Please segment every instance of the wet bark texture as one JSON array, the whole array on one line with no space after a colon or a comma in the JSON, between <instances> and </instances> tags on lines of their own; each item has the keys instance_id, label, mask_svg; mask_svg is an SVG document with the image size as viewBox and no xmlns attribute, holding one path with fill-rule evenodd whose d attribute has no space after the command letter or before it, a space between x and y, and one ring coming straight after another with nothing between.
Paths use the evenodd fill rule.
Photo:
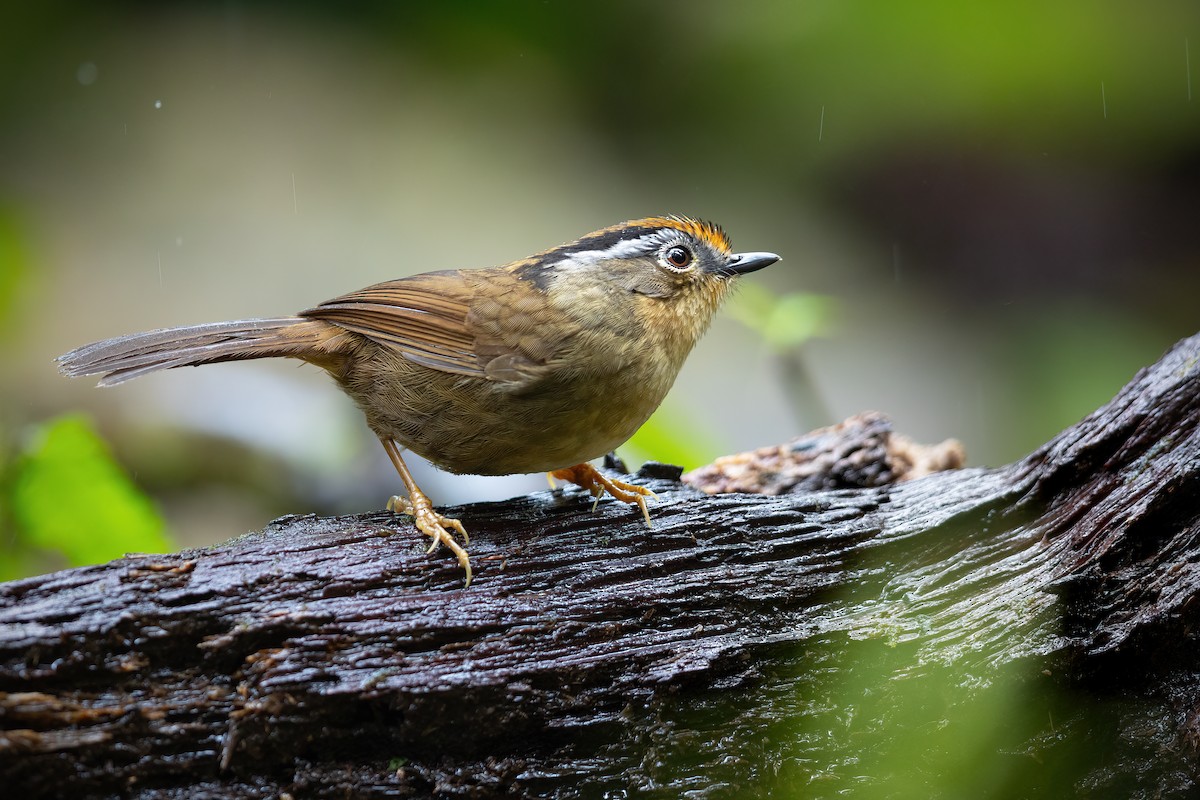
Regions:
<instances>
[{"instance_id":1,"label":"wet bark texture","mask_svg":"<svg viewBox=\"0 0 1200 800\"><path fill-rule=\"evenodd\" d=\"M0 585L0 779L22 797L394 797L451 794L722 796L792 789L806 797L871 783L852 748L857 724L896 729L887 747L924 734L897 715L905 699L873 705L851 677L867 663L883 666L882 688L949 674L958 694L936 716L953 729L957 713L1002 682L1041 696L1049 709L996 745L999 759L1019 760L1027 789L1058 783L1079 796L1186 796L1195 789L1200 721L1200 603L1200 336L1183 341L1103 408L1019 462L997 469L962 468L895 483L883 449L854 443L864 424L798 442L790 450L841 453L816 480L791 482L785 495L703 494L660 467L642 477L659 495L651 531L629 507L567 491L449 510L468 524L476 582L463 591L461 571L444 552L427 557L415 533L386 513L337 518L289 517L220 546L170 555L142 555Z\"/></svg>"}]
</instances>

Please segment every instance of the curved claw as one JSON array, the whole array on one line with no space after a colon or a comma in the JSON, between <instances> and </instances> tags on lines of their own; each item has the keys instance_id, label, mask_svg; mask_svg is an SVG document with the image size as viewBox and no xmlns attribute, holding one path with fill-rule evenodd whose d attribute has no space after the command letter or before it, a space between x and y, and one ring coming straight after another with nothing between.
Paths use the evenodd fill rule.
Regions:
<instances>
[{"instance_id":1,"label":"curved claw","mask_svg":"<svg viewBox=\"0 0 1200 800\"><path fill-rule=\"evenodd\" d=\"M606 477L588 462L568 468L562 469L549 473L550 479L556 478L573 483L588 491L594 496L593 512L601 499L606 492L618 501L638 505L648 527L652 527L646 499L658 497L653 491L645 487Z\"/></svg>"},{"instance_id":2,"label":"curved claw","mask_svg":"<svg viewBox=\"0 0 1200 800\"><path fill-rule=\"evenodd\" d=\"M462 537L464 544L469 543L469 537L459 520L445 517L437 513L428 497L420 490L403 460L398 444L391 437L380 435L380 441L409 493L409 497L393 496L387 503L388 510L397 513L402 513L413 517L418 530L432 538L432 543L427 552L432 553L441 544L445 544L456 556L465 573L464 588L469 587L472 579L472 571L466 550L456 541L447 528L457 531Z\"/></svg>"},{"instance_id":3,"label":"curved claw","mask_svg":"<svg viewBox=\"0 0 1200 800\"><path fill-rule=\"evenodd\" d=\"M467 552L455 539L447 528L453 529L462 536L464 543L469 543L469 538L464 527L458 519L445 517L435 511L427 497L422 494L416 494L416 501L400 496L392 496L387 503L387 510L413 517L418 530L433 539L426 553L431 554L442 544L446 545L456 557L465 574L464 588L469 587L473 575Z\"/></svg>"}]
</instances>

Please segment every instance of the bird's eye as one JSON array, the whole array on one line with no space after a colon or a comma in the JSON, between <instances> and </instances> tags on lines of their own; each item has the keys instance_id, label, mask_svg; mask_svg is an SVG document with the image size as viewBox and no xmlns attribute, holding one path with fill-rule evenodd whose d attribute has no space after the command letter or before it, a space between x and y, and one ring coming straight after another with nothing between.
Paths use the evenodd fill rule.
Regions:
<instances>
[{"instance_id":1,"label":"bird's eye","mask_svg":"<svg viewBox=\"0 0 1200 800\"><path fill-rule=\"evenodd\" d=\"M690 265L693 259L693 254L685 247L681 245L674 245L665 251L664 256L667 265L672 268L678 270L684 270Z\"/></svg>"}]
</instances>

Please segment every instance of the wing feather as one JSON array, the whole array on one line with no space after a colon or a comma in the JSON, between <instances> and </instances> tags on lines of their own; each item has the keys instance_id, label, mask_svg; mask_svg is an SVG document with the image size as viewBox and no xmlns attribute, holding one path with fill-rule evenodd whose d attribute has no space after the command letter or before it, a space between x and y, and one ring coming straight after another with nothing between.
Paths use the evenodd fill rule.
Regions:
<instances>
[{"instance_id":1,"label":"wing feather","mask_svg":"<svg viewBox=\"0 0 1200 800\"><path fill-rule=\"evenodd\" d=\"M321 319L396 349L413 362L446 372L476 377L486 377L485 368L477 353L477 337L468 322L471 290L463 273L456 270L427 273L374 285L334 299L301 313L302 317Z\"/></svg>"},{"instance_id":2,"label":"wing feather","mask_svg":"<svg viewBox=\"0 0 1200 800\"><path fill-rule=\"evenodd\" d=\"M409 361L448 373L481 378L508 385L515 390L527 390L547 374L547 365L568 345L580 328L565 313L545 303L531 302L530 292L542 291L509 269L432 272L378 284L328 301L298 316L326 321L399 351Z\"/></svg>"}]
</instances>

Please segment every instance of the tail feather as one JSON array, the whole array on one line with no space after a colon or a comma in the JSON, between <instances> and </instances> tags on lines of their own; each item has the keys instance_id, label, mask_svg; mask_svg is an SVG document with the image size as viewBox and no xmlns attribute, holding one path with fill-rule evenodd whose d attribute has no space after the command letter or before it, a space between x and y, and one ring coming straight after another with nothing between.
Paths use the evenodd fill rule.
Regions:
<instances>
[{"instance_id":1,"label":"tail feather","mask_svg":"<svg viewBox=\"0 0 1200 800\"><path fill-rule=\"evenodd\" d=\"M336 333L328 323L294 317L224 322L157 330L123 336L82 346L56 358L59 370L69 376L101 374L100 386L115 385L153 371L223 361L282 356L302 357Z\"/></svg>"}]
</instances>

